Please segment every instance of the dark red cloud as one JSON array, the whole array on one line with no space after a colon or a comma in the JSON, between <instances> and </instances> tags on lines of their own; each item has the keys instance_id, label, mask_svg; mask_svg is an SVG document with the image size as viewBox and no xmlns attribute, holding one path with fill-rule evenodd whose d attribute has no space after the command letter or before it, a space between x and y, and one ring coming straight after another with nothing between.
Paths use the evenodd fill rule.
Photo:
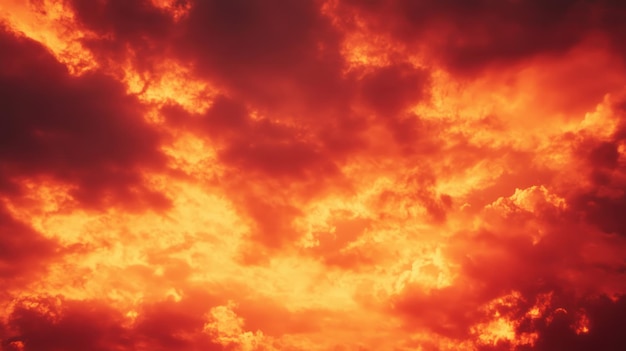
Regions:
<instances>
[{"instance_id":1,"label":"dark red cloud","mask_svg":"<svg viewBox=\"0 0 626 351\"><path fill-rule=\"evenodd\" d=\"M56 258L60 257L61 246L54 240L46 238L26 224L19 221L13 218L4 207L0 206L0 281L7 290L28 282L35 277L43 275L48 264Z\"/></svg>"},{"instance_id":2,"label":"dark red cloud","mask_svg":"<svg viewBox=\"0 0 626 351\"><path fill-rule=\"evenodd\" d=\"M18 305L9 317L8 328L16 334L5 340L6 349L11 350L12 343L19 342L23 343L25 350L82 350L86 348L94 350L109 350L113 348L129 348L133 343L121 325L123 320L122 315L102 304L92 304L85 302L67 302L51 297L28 301L24 301L24 305Z\"/></svg>"},{"instance_id":3,"label":"dark red cloud","mask_svg":"<svg viewBox=\"0 0 626 351\"><path fill-rule=\"evenodd\" d=\"M162 55L164 48L163 44L170 35L174 20L167 10L156 8L150 0L128 1L122 1L118 0L104 1L66 0L66 3L73 8L77 21L82 24L87 31L94 34L82 39L84 45L92 51L103 66L109 66L115 69L119 69L120 63L129 60L148 80L156 59L155 55Z\"/></svg>"},{"instance_id":4,"label":"dark red cloud","mask_svg":"<svg viewBox=\"0 0 626 351\"><path fill-rule=\"evenodd\" d=\"M162 208L167 206L168 200L162 195L146 188L142 183L141 169L156 170L163 167L165 159L158 150L160 137L143 119L144 108L135 97L126 95L123 85L101 72L91 72L79 77L70 76L65 66L57 61L44 47L33 41L3 30L0 36L1 45L6 48L0 56L0 103L3 107L0 134L0 182L7 191L19 192L22 179L36 178L51 179L71 187L74 198L82 204L92 207L111 204L118 204L137 209L144 207Z\"/></svg>"},{"instance_id":5,"label":"dark red cloud","mask_svg":"<svg viewBox=\"0 0 626 351\"><path fill-rule=\"evenodd\" d=\"M514 64L534 56L561 54L583 41L589 35L601 34L609 38L617 51L623 53L624 24L622 20L624 11L623 4L618 1L593 1L563 0L547 2L537 0L521 1L510 1L480 0L459 2L455 1L404 0L376 1L352 1L340 2L350 11L342 16L349 22L351 10L356 9L358 14L370 23L372 32L387 33L397 40L418 51L424 49L434 59L442 63L451 71L464 74L476 73L489 66Z\"/></svg>"},{"instance_id":6,"label":"dark red cloud","mask_svg":"<svg viewBox=\"0 0 626 351\"><path fill-rule=\"evenodd\" d=\"M606 296L601 296L593 298L578 299L568 304L566 299L562 299L560 307L565 309L568 313L555 313L550 320L542 319L528 324L535 324L531 326L526 325L527 330L534 330L538 332L539 337L534 347L518 348L520 350L546 351L551 350L587 350L591 349L605 351L614 351L621 350L626 344L626 339L621 330L623 324L626 320L626 299L623 295L612 299ZM577 333L573 327L577 324L577 313L585 313L589 321L589 333Z\"/></svg>"},{"instance_id":7,"label":"dark red cloud","mask_svg":"<svg viewBox=\"0 0 626 351\"><path fill-rule=\"evenodd\" d=\"M193 64L196 70L233 94L243 97L246 101L267 109L303 114L312 107L320 111L334 111L350 92L341 80L342 58L338 51L339 35L332 27L329 20L319 13L319 3L312 1L279 1L268 4L262 1L236 1L227 2L221 1L192 1L189 17L180 23L181 30L175 47L181 60Z\"/></svg>"},{"instance_id":8,"label":"dark red cloud","mask_svg":"<svg viewBox=\"0 0 626 351\"><path fill-rule=\"evenodd\" d=\"M396 143L410 147L409 153L421 152L415 149L417 144L428 137L424 131L432 128L424 122L417 115L405 112L407 109L421 102L428 101L430 85L429 70L416 68L406 63L398 63L373 69L356 82L362 103L375 113L380 122L390 131Z\"/></svg>"},{"instance_id":9,"label":"dark red cloud","mask_svg":"<svg viewBox=\"0 0 626 351\"><path fill-rule=\"evenodd\" d=\"M623 215L626 210L626 164L623 158L623 153L620 149L626 141L626 136L623 132L623 126L626 120L626 115L622 99L614 102L609 105L611 120L617 123L617 129L609 138L601 139L596 137L585 135L580 136L580 140L576 146L576 152L583 161L585 178L588 185L575 189L569 193L569 200L575 213L587 222L596 226L607 234L626 237L626 220Z\"/></svg>"},{"instance_id":10,"label":"dark red cloud","mask_svg":"<svg viewBox=\"0 0 626 351\"><path fill-rule=\"evenodd\" d=\"M80 22L85 24L89 29L102 36L111 36L121 43L131 44L135 47L141 44L140 39L163 36L167 34L173 21L166 10L155 7L152 2L145 0L134 1L130 2L117 0L97 1L97 2L81 0L69 0L67 1L74 10L76 16Z\"/></svg>"},{"instance_id":11,"label":"dark red cloud","mask_svg":"<svg viewBox=\"0 0 626 351\"><path fill-rule=\"evenodd\" d=\"M252 119L246 105L242 102L223 96L218 96L206 113L201 116L193 116L176 107L166 107L165 113L175 125L185 126L202 137L207 138L219 148L219 160L237 170L241 170L275 178L297 179L308 178L314 175L320 177L337 172L330 154L329 150L324 150L324 145L316 145L316 140L310 140L307 136L308 130L297 126L289 126L267 117Z\"/></svg>"},{"instance_id":12,"label":"dark red cloud","mask_svg":"<svg viewBox=\"0 0 626 351\"><path fill-rule=\"evenodd\" d=\"M401 64L392 65L375 69L364 77L361 82L361 92L364 103L368 105L378 114L383 118L393 118L400 112L411 105L420 102L427 94L428 72L422 69L417 69L409 65L400 63Z\"/></svg>"},{"instance_id":13,"label":"dark red cloud","mask_svg":"<svg viewBox=\"0 0 626 351\"><path fill-rule=\"evenodd\" d=\"M103 301L83 301L69 300L59 297L40 297L20 300L9 316L4 332L6 336L3 342L3 350L16 350L18 342L22 344L25 351L80 350L129 350L147 348L154 350L224 350L222 346L211 340L210 336L202 332L204 323L203 314L209 310L204 310L196 299L191 305L185 301L179 304L172 301L145 305L135 323Z\"/></svg>"},{"instance_id":14,"label":"dark red cloud","mask_svg":"<svg viewBox=\"0 0 626 351\"><path fill-rule=\"evenodd\" d=\"M270 4L260 1L175 1L172 9L189 7L188 12L175 22L169 10L155 7L150 1L125 2L116 0L96 2L73 0L68 2L76 12L79 23L86 29L97 34L99 38L86 40L88 46L105 62L113 58L130 58L141 72L149 73L155 54L179 60L222 89L264 108L306 111L304 107L321 106L333 102L328 108L331 112L347 95L346 85L340 79L343 60L338 50L339 35L332 27L329 20L319 13L319 3L312 1L280 1Z\"/></svg>"},{"instance_id":15,"label":"dark red cloud","mask_svg":"<svg viewBox=\"0 0 626 351\"><path fill-rule=\"evenodd\" d=\"M525 351L542 351L565 350L581 351L590 349L604 351L613 351L622 350L626 342L620 326L624 323L625 301L624 295L612 299L606 296L583 299L576 299L571 296L561 296L554 307L539 317L523 317L517 331L523 333L536 333L537 338L533 345L513 345L509 342L503 341L493 345L480 346L476 350L483 351L502 351L506 350ZM584 314L590 328L588 332L577 332L576 327L580 322L580 317Z\"/></svg>"}]
</instances>

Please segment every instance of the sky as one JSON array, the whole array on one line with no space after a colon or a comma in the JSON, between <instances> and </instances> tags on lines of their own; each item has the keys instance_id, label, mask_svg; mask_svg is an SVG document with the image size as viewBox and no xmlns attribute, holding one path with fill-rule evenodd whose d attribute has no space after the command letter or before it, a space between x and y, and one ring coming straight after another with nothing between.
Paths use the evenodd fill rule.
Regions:
<instances>
[{"instance_id":1,"label":"sky","mask_svg":"<svg viewBox=\"0 0 626 351\"><path fill-rule=\"evenodd\" d=\"M626 345L626 1L615 0L0 0L0 336L2 351L195 351L624 351Z\"/></svg>"}]
</instances>

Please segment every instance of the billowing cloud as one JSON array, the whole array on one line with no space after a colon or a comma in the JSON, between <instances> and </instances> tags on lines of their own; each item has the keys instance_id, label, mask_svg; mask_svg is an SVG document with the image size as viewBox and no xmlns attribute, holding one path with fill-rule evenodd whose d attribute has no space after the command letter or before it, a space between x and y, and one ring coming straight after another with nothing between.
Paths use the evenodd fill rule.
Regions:
<instances>
[{"instance_id":1,"label":"billowing cloud","mask_svg":"<svg viewBox=\"0 0 626 351\"><path fill-rule=\"evenodd\" d=\"M619 1L499 1L309 0L303 1L97 0L6 0L0 7L0 165L0 285L0 336L3 350L469 350L484 351L623 350L626 344L620 329L626 319L626 221L626 102L626 7Z\"/></svg>"}]
</instances>

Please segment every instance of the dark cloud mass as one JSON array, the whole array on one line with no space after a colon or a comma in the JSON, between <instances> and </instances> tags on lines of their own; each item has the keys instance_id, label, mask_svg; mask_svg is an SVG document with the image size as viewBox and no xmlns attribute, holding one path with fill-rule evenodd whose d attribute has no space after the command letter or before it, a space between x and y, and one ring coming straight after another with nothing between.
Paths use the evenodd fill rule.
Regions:
<instances>
[{"instance_id":1,"label":"dark cloud mass","mask_svg":"<svg viewBox=\"0 0 626 351\"><path fill-rule=\"evenodd\" d=\"M411 46L424 47L451 70L460 74L474 73L492 65L514 64L532 56L561 54L592 35L600 34L608 36L619 52L623 53L623 42L624 26L622 20L624 11L623 4L618 1L596 1L562 0L548 2L537 0L509 1L483 0L468 1L393 0L389 1L343 1L349 10L355 9L371 23L374 30L383 30Z\"/></svg>"},{"instance_id":2,"label":"dark cloud mass","mask_svg":"<svg viewBox=\"0 0 626 351\"><path fill-rule=\"evenodd\" d=\"M237 1L192 1L189 16L182 21L180 37L174 45L182 60L192 63L198 72L212 79L229 91L263 108L297 110L326 104L339 105L347 93L340 77L342 58L338 53L339 35L330 24L329 20L319 13L317 1L277 1L269 4L262 1Z\"/></svg>"},{"instance_id":3,"label":"dark cloud mass","mask_svg":"<svg viewBox=\"0 0 626 351\"><path fill-rule=\"evenodd\" d=\"M3 351L153 350L298 351L404 350L537 351L626 351L626 103L626 2L615 0L61 0L3 1L0 5L0 335Z\"/></svg>"},{"instance_id":4,"label":"dark cloud mass","mask_svg":"<svg viewBox=\"0 0 626 351\"><path fill-rule=\"evenodd\" d=\"M20 222L12 217L5 208L0 207L0 281L5 287L9 287L26 282L34 276L44 273L46 265L53 259L57 258L60 247L58 243L53 240L44 237L25 224Z\"/></svg>"},{"instance_id":5,"label":"dark cloud mass","mask_svg":"<svg viewBox=\"0 0 626 351\"><path fill-rule=\"evenodd\" d=\"M128 327L128 318L106 304L98 301L76 301L55 297L43 297L33 300L23 300L18 302L8 319L7 329L15 335L4 341L4 350L46 351L59 350L123 350L140 349L163 350L186 350L190 349L223 350L221 346L210 341L208 336L202 337L202 319L187 315L188 311L182 311L183 307L164 303L153 306L147 306L145 316L133 327Z\"/></svg>"},{"instance_id":6,"label":"dark cloud mass","mask_svg":"<svg viewBox=\"0 0 626 351\"><path fill-rule=\"evenodd\" d=\"M49 178L72 186L75 199L88 206L98 206L122 202L130 208L145 206L160 208L167 206L168 199L144 187L138 170L142 168L159 169L165 162L158 150L159 134L143 121L143 108L135 98L126 94L121 84L103 73L94 72L78 77L70 76L65 66L60 63L41 45L31 40L9 32L4 29L1 35L2 46L7 48L0 57L0 81L2 113L2 127L0 131L0 176L5 187L19 189L21 179L31 177Z\"/></svg>"}]
</instances>

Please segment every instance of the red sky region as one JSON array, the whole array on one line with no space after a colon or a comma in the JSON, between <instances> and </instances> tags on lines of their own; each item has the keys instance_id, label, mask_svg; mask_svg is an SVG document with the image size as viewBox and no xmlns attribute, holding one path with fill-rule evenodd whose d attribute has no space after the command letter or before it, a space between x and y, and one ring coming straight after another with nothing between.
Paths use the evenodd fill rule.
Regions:
<instances>
[{"instance_id":1,"label":"red sky region","mask_svg":"<svg viewBox=\"0 0 626 351\"><path fill-rule=\"evenodd\" d=\"M626 3L620 0L465 0L298 0L0 0L0 337L3 351L153 350L320 351L416 350L537 351L626 350Z\"/></svg>"}]
</instances>

